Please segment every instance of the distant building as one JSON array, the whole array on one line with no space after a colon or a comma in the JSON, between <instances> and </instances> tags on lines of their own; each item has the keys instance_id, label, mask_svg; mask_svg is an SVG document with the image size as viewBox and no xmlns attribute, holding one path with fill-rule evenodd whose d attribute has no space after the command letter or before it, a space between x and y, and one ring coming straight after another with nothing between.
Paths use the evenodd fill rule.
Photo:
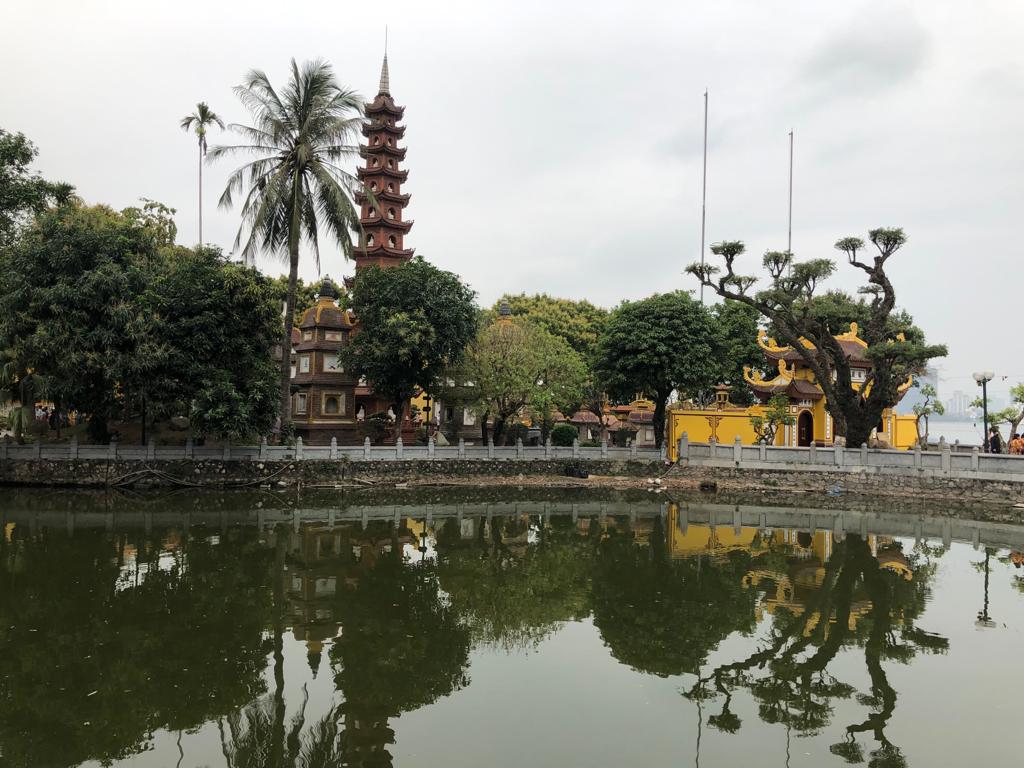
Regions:
<instances>
[{"instance_id":1,"label":"distant building","mask_svg":"<svg viewBox=\"0 0 1024 768\"><path fill-rule=\"evenodd\" d=\"M968 418L968 410L971 400L963 391L955 390L950 399L946 401L946 416L953 418Z\"/></svg>"}]
</instances>

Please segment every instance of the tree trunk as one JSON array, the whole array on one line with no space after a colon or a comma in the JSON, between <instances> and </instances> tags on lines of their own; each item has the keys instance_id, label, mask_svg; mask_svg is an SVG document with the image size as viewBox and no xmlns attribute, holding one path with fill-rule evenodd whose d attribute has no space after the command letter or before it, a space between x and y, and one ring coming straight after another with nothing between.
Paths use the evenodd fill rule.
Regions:
<instances>
[{"instance_id":1,"label":"tree trunk","mask_svg":"<svg viewBox=\"0 0 1024 768\"><path fill-rule=\"evenodd\" d=\"M655 447L661 449L664 438L664 426L668 395L659 392L656 396L655 403L655 408L653 416L653 425L655 440Z\"/></svg>"},{"instance_id":2,"label":"tree trunk","mask_svg":"<svg viewBox=\"0 0 1024 768\"><path fill-rule=\"evenodd\" d=\"M493 430L493 438L496 445L504 445L506 417L500 415L495 418Z\"/></svg>"},{"instance_id":3,"label":"tree trunk","mask_svg":"<svg viewBox=\"0 0 1024 768\"><path fill-rule=\"evenodd\" d=\"M271 729L271 756L270 765L279 766L283 764L285 703L284 696L285 679L284 672L283 640L284 626L284 590L286 543L284 525L278 525L275 534L275 552L272 587L274 604L273 635L274 680L273 709L273 717Z\"/></svg>"},{"instance_id":4,"label":"tree trunk","mask_svg":"<svg viewBox=\"0 0 1024 768\"><path fill-rule=\"evenodd\" d=\"M296 295L298 263L299 259L298 246L297 241L292 248L284 323L280 377L281 392L280 413L281 431L287 433L286 427L291 424L291 337L293 326Z\"/></svg>"},{"instance_id":5,"label":"tree trunk","mask_svg":"<svg viewBox=\"0 0 1024 768\"><path fill-rule=\"evenodd\" d=\"M406 400L398 399L392 406L396 414L396 418L394 434L395 443L397 446L399 438L401 438L402 426L406 404Z\"/></svg>"},{"instance_id":6,"label":"tree trunk","mask_svg":"<svg viewBox=\"0 0 1024 768\"><path fill-rule=\"evenodd\" d=\"M202 226L202 168L203 152L200 144L199 155L199 166L198 203L198 218L199 244L201 247L203 243Z\"/></svg>"},{"instance_id":7,"label":"tree trunk","mask_svg":"<svg viewBox=\"0 0 1024 768\"><path fill-rule=\"evenodd\" d=\"M488 445L489 430L488 425L488 421L490 413L490 409L486 409L482 415L481 420L481 434L483 445Z\"/></svg>"}]
</instances>

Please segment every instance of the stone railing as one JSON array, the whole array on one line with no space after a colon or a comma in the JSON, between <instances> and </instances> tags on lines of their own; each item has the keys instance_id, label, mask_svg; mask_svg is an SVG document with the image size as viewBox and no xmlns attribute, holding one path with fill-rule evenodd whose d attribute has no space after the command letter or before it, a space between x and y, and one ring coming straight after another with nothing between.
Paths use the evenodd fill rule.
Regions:
<instances>
[{"instance_id":1,"label":"stone railing","mask_svg":"<svg viewBox=\"0 0 1024 768\"><path fill-rule=\"evenodd\" d=\"M865 473L972 479L993 479L1024 483L1024 456L982 453L976 446L969 452L954 452L949 444L941 443L938 451L924 451L919 446L911 450L870 449L865 445L855 448L838 445L830 447L790 447L741 444L738 437L734 444L690 443L685 432L678 442L676 455L681 466L699 466L756 470L775 470Z\"/></svg>"},{"instance_id":2,"label":"stone railing","mask_svg":"<svg viewBox=\"0 0 1024 768\"><path fill-rule=\"evenodd\" d=\"M431 437L427 445L404 445L400 439L395 446L374 446L367 437L362 445L340 446L333 437L330 445L306 445L300 437L291 445L270 445L264 438L259 445L225 445L216 447L196 446L190 439L182 446L161 446L150 440L147 446L122 446L115 442L105 445L80 444L73 438L70 442L56 444L36 443L20 446L0 440L0 460L42 460L65 461L94 460L127 461L171 461L194 460L247 461L342 460L354 461L461 460L546 460L561 459L639 461L659 461L665 458L664 449L609 446L605 441L599 446L581 446L576 439L572 446L556 446L549 442L540 446L526 446L519 439L513 446L495 446L492 441L485 445L466 445L461 438L457 445L438 446Z\"/></svg>"}]
</instances>

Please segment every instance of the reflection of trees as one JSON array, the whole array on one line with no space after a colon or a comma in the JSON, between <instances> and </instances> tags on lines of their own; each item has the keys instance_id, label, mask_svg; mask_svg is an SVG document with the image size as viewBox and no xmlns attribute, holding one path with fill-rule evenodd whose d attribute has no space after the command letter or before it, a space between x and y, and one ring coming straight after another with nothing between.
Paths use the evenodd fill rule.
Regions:
<instances>
[{"instance_id":1,"label":"reflection of trees","mask_svg":"<svg viewBox=\"0 0 1024 768\"><path fill-rule=\"evenodd\" d=\"M335 685L345 699L339 710L345 719L339 745L347 766L391 765L391 757L386 748L395 739L387 720L426 705L468 684L467 669L470 636L450 606L441 599L436 569L430 561L411 566L403 564L397 537L390 553L386 553L352 586L339 592L337 610L343 630L328 652L335 671Z\"/></svg>"},{"instance_id":2,"label":"reflection of trees","mask_svg":"<svg viewBox=\"0 0 1024 768\"><path fill-rule=\"evenodd\" d=\"M831 747L833 753L854 764L865 760L856 734L869 733L878 744L870 756L871 766L898 766L906 763L898 747L890 742L884 731L895 709L897 696L888 680L882 661L908 662L918 652L943 652L948 645L946 640L918 629L913 622L922 610L929 593L929 578L935 566L918 566L911 581L883 567L862 537L851 535L835 546L821 582L801 612L777 610L768 643L747 658L717 667L706 677L700 678L687 695L701 699L720 694L725 698L721 714L708 720L711 725L724 724L723 730L734 731L740 727L739 719L728 710L733 690L746 688L759 703L759 716L767 723L783 723L804 734L816 734L832 720L832 700L848 698L856 691L827 672L827 665L845 645L862 646L871 685L869 694L858 696L858 702L872 709L864 720L847 726L845 740Z\"/></svg>"},{"instance_id":3,"label":"reflection of trees","mask_svg":"<svg viewBox=\"0 0 1024 768\"><path fill-rule=\"evenodd\" d=\"M102 761L125 757L143 748L154 729L185 730L244 704L260 694L267 647L261 637L268 610L269 554L258 545L256 530L231 529L216 542L194 537L175 553L164 549L161 536L116 537L101 532L85 531L72 538L48 531L0 545L0 589L0 742L9 765L73 765L91 758ZM137 552L134 576L118 578L132 548Z\"/></svg>"},{"instance_id":4,"label":"reflection of trees","mask_svg":"<svg viewBox=\"0 0 1024 768\"><path fill-rule=\"evenodd\" d=\"M441 586L449 596L454 610L468 626L474 643L513 649L533 647L562 623L586 617L589 613L589 577L594 547L568 518L557 518L536 528L537 542L528 546L529 523L522 518L504 519L496 516L487 528L481 518L473 521L473 536L462 540L459 522L448 519L438 534L438 570ZM599 532L596 521L591 521L590 531Z\"/></svg>"},{"instance_id":5,"label":"reflection of trees","mask_svg":"<svg viewBox=\"0 0 1024 768\"><path fill-rule=\"evenodd\" d=\"M706 656L720 641L734 631L750 632L754 625L754 595L740 586L750 558L749 552L736 551L720 558L697 557L678 560L669 559L666 549L666 535L661 518L655 518L649 547L637 546L632 529L613 530L600 545L593 574L593 602L594 622L615 658L637 670L663 676L695 672Z\"/></svg>"}]
</instances>

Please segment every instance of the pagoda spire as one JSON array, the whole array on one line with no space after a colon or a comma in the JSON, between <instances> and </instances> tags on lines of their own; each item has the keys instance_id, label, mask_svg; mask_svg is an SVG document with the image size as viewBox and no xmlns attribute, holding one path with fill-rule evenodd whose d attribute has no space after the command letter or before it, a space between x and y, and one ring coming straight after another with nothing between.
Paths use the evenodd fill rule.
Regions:
<instances>
[{"instance_id":1,"label":"pagoda spire","mask_svg":"<svg viewBox=\"0 0 1024 768\"><path fill-rule=\"evenodd\" d=\"M385 52L383 60L380 77L379 94L385 94L390 95L389 80L389 72L387 54Z\"/></svg>"},{"instance_id":2,"label":"pagoda spire","mask_svg":"<svg viewBox=\"0 0 1024 768\"><path fill-rule=\"evenodd\" d=\"M404 107L396 105L391 95L387 54L385 50L380 79L380 91L371 103L365 106L365 121L362 130L367 142L359 148L365 162L356 172L364 187L355 197L361 207L360 220L361 229L360 242L355 254L356 271L368 266L390 267L398 265L412 258L414 251L405 247L404 239L414 223L405 218L404 211L411 197L401 189L408 176L408 171L401 168L407 152L399 144L406 130L400 123L404 115Z\"/></svg>"}]
</instances>

